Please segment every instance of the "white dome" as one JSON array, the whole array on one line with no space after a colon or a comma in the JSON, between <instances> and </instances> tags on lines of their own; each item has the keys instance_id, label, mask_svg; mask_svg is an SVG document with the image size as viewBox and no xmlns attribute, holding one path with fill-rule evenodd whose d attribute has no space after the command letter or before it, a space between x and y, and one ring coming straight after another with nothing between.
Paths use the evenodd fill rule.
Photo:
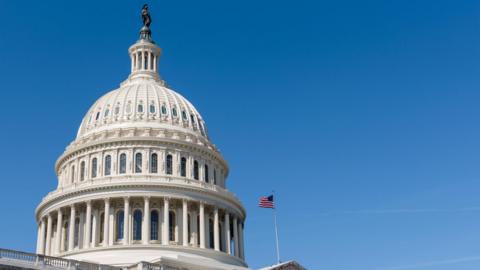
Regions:
<instances>
[{"instance_id":1,"label":"white dome","mask_svg":"<svg viewBox=\"0 0 480 270\"><path fill-rule=\"evenodd\" d=\"M94 133L117 129L134 128L157 128L190 133L193 135L198 135L208 139L205 124L201 116L192 104L182 96L174 91L165 87L162 81L147 78L137 79L125 82L121 87L106 94L96 101L91 107L83 119L77 135L77 140Z\"/></svg>"}]
</instances>

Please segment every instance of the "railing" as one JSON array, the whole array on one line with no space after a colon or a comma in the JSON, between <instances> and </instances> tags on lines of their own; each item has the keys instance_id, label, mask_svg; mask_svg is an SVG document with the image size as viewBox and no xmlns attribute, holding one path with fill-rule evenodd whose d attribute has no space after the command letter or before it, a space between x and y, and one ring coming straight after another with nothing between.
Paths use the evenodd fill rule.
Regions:
<instances>
[{"instance_id":1,"label":"railing","mask_svg":"<svg viewBox=\"0 0 480 270\"><path fill-rule=\"evenodd\" d=\"M140 266L139 269L146 270L184 270L184 268L181 268L175 267L159 264L154 264L146 262L140 262L139 265Z\"/></svg>"},{"instance_id":2,"label":"railing","mask_svg":"<svg viewBox=\"0 0 480 270\"><path fill-rule=\"evenodd\" d=\"M42 255L37 254L5 249L0 249L0 259L5 259L17 261L35 266L49 266L60 269L90 270L121 270L121 268L111 266L78 261Z\"/></svg>"}]
</instances>

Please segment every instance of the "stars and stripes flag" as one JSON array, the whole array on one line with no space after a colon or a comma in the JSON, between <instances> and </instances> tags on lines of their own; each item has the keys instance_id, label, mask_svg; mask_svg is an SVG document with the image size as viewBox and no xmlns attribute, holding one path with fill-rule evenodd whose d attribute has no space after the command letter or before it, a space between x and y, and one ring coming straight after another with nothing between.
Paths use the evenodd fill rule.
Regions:
<instances>
[{"instance_id":1,"label":"stars and stripes flag","mask_svg":"<svg viewBox=\"0 0 480 270\"><path fill-rule=\"evenodd\" d=\"M274 199L273 195L269 195L271 196L264 196L260 197L259 206L259 207L264 208L270 208L274 209L275 207L274 203Z\"/></svg>"}]
</instances>

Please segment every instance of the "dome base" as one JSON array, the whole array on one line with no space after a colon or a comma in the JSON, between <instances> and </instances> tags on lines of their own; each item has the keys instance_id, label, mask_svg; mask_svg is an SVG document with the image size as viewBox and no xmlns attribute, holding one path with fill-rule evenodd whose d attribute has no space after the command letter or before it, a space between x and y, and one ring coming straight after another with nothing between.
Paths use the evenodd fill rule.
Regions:
<instances>
[{"instance_id":1,"label":"dome base","mask_svg":"<svg viewBox=\"0 0 480 270\"><path fill-rule=\"evenodd\" d=\"M172 266L198 270L208 269L211 270L243 270L249 269L245 263L241 259L228 255L224 253L208 249L202 249L180 246L164 246L160 245L154 246L138 245L140 246L116 246L104 248L98 248L87 250L75 251L65 254L62 258L70 259L114 266L119 267L129 267L143 262L154 263L164 263Z\"/></svg>"}]
</instances>

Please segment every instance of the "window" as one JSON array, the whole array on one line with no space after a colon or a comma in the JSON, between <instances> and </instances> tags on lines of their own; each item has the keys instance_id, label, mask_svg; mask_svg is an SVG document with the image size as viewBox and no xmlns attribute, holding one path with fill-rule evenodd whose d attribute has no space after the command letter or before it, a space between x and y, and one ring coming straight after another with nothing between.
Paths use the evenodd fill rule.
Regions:
<instances>
[{"instance_id":1,"label":"window","mask_svg":"<svg viewBox=\"0 0 480 270\"><path fill-rule=\"evenodd\" d=\"M182 177L186 177L186 165L187 161L185 157L182 157L181 160L181 175Z\"/></svg>"},{"instance_id":2,"label":"window","mask_svg":"<svg viewBox=\"0 0 480 270\"><path fill-rule=\"evenodd\" d=\"M150 165L150 172L153 173L158 173L158 155L155 153L154 152L151 156Z\"/></svg>"},{"instance_id":3,"label":"window","mask_svg":"<svg viewBox=\"0 0 480 270\"><path fill-rule=\"evenodd\" d=\"M190 214L187 214L187 222L188 238L187 242L190 243L191 233L191 226L190 222L191 222Z\"/></svg>"},{"instance_id":4,"label":"window","mask_svg":"<svg viewBox=\"0 0 480 270\"><path fill-rule=\"evenodd\" d=\"M118 241L123 239L124 237L124 212L125 211L121 210L117 212L116 219L116 240Z\"/></svg>"},{"instance_id":5,"label":"window","mask_svg":"<svg viewBox=\"0 0 480 270\"><path fill-rule=\"evenodd\" d=\"M63 227L65 232L63 242L64 240L63 244L64 248L63 251L64 251L68 248L69 234L69 225L68 221L64 223L64 227Z\"/></svg>"},{"instance_id":6,"label":"window","mask_svg":"<svg viewBox=\"0 0 480 270\"><path fill-rule=\"evenodd\" d=\"M149 108L150 108L150 113L153 113L151 114L155 113L156 110L155 105L151 104Z\"/></svg>"},{"instance_id":7,"label":"window","mask_svg":"<svg viewBox=\"0 0 480 270\"><path fill-rule=\"evenodd\" d=\"M133 218L133 240L141 240L142 232L142 214L141 210L138 210L138 209L134 211Z\"/></svg>"},{"instance_id":8,"label":"window","mask_svg":"<svg viewBox=\"0 0 480 270\"><path fill-rule=\"evenodd\" d=\"M94 178L97 176L97 158L93 158L92 161L91 177Z\"/></svg>"},{"instance_id":9,"label":"window","mask_svg":"<svg viewBox=\"0 0 480 270\"><path fill-rule=\"evenodd\" d=\"M162 105L161 110L162 114L165 114L163 115L167 114L167 110L165 105Z\"/></svg>"},{"instance_id":10,"label":"window","mask_svg":"<svg viewBox=\"0 0 480 270\"><path fill-rule=\"evenodd\" d=\"M199 180L199 170L198 163L195 159L194 163L193 174L195 180Z\"/></svg>"},{"instance_id":11,"label":"window","mask_svg":"<svg viewBox=\"0 0 480 270\"><path fill-rule=\"evenodd\" d=\"M217 182L216 170L214 168L213 173L213 184L216 184Z\"/></svg>"},{"instance_id":12,"label":"window","mask_svg":"<svg viewBox=\"0 0 480 270\"><path fill-rule=\"evenodd\" d=\"M100 217L100 221L99 236L99 241L101 244L104 240L104 213L101 213Z\"/></svg>"},{"instance_id":13,"label":"window","mask_svg":"<svg viewBox=\"0 0 480 270\"><path fill-rule=\"evenodd\" d=\"M85 161L82 161L80 165L80 181L83 181L85 178Z\"/></svg>"},{"instance_id":14,"label":"window","mask_svg":"<svg viewBox=\"0 0 480 270\"><path fill-rule=\"evenodd\" d=\"M109 110L108 108L105 110L104 117L107 117L108 116L110 111Z\"/></svg>"},{"instance_id":15,"label":"window","mask_svg":"<svg viewBox=\"0 0 480 270\"><path fill-rule=\"evenodd\" d=\"M129 114L131 113L131 105L129 102L126 106L126 113Z\"/></svg>"},{"instance_id":16,"label":"window","mask_svg":"<svg viewBox=\"0 0 480 270\"><path fill-rule=\"evenodd\" d=\"M171 211L169 211L169 241L175 241L175 227L176 225L175 212Z\"/></svg>"},{"instance_id":17,"label":"window","mask_svg":"<svg viewBox=\"0 0 480 270\"><path fill-rule=\"evenodd\" d=\"M108 154L105 158L105 162L104 167L105 165L104 171L104 175L106 175L107 176L111 174L111 156L109 155Z\"/></svg>"},{"instance_id":18,"label":"window","mask_svg":"<svg viewBox=\"0 0 480 270\"><path fill-rule=\"evenodd\" d=\"M177 109L174 107L172 110L172 115L175 117L177 117Z\"/></svg>"},{"instance_id":19,"label":"window","mask_svg":"<svg viewBox=\"0 0 480 270\"><path fill-rule=\"evenodd\" d=\"M141 173L142 171L142 154L140 153L136 153L135 158L135 173Z\"/></svg>"},{"instance_id":20,"label":"window","mask_svg":"<svg viewBox=\"0 0 480 270\"><path fill-rule=\"evenodd\" d=\"M71 182L74 183L75 179L75 166L72 166L71 169Z\"/></svg>"},{"instance_id":21,"label":"window","mask_svg":"<svg viewBox=\"0 0 480 270\"><path fill-rule=\"evenodd\" d=\"M118 115L120 111L120 109L118 105L116 108L115 106L115 115Z\"/></svg>"},{"instance_id":22,"label":"window","mask_svg":"<svg viewBox=\"0 0 480 270\"><path fill-rule=\"evenodd\" d=\"M190 117L192 125L193 127L195 124L195 119L192 113L190 116Z\"/></svg>"},{"instance_id":23,"label":"window","mask_svg":"<svg viewBox=\"0 0 480 270\"><path fill-rule=\"evenodd\" d=\"M139 104L137 108L137 110L139 113L143 113L143 105L141 104Z\"/></svg>"},{"instance_id":24,"label":"window","mask_svg":"<svg viewBox=\"0 0 480 270\"><path fill-rule=\"evenodd\" d=\"M80 225L80 219L78 218L75 219L74 234L74 246L77 247L79 246L79 241Z\"/></svg>"},{"instance_id":25,"label":"window","mask_svg":"<svg viewBox=\"0 0 480 270\"><path fill-rule=\"evenodd\" d=\"M219 232L220 232L219 234L220 238L219 236L220 247L220 251L224 251L225 253L224 242L224 235L222 223L219 223Z\"/></svg>"},{"instance_id":26,"label":"window","mask_svg":"<svg viewBox=\"0 0 480 270\"><path fill-rule=\"evenodd\" d=\"M100 115L100 112L97 112L95 119L96 120L98 120Z\"/></svg>"},{"instance_id":27,"label":"window","mask_svg":"<svg viewBox=\"0 0 480 270\"><path fill-rule=\"evenodd\" d=\"M158 235L159 237L159 216L158 211L154 210L152 211L151 212L151 240L159 240Z\"/></svg>"},{"instance_id":28,"label":"window","mask_svg":"<svg viewBox=\"0 0 480 270\"><path fill-rule=\"evenodd\" d=\"M172 163L172 155L168 154L170 155L167 155L166 160L166 174L167 174L171 175L172 173L173 164Z\"/></svg>"},{"instance_id":29,"label":"window","mask_svg":"<svg viewBox=\"0 0 480 270\"><path fill-rule=\"evenodd\" d=\"M208 165L205 164L204 169L204 181L208 183L209 183L209 169Z\"/></svg>"},{"instance_id":30,"label":"window","mask_svg":"<svg viewBox=\"0 0 480 270\"><path fill-rule=\"evenodd\" d=\"M209 246L210 248L214 248L214 223L212 219L209 219Z\"/></svg>"},{"instance_id":31,"label":"window","mask_svg":"<svg viewBox=\"0 0 480 270\"><path fill-rule=\"evenodd\" d=\"M125 174L126 172L126 155L127 154L123 153L120 155L120 159L119 172L121 174Z\"/></svg>"},{"instance_id":32,"label":"window","mask_svg":"<svg viewBox=\"0 0 480 270\"><path fill-rule=\"evenodd\" d=\"M185 111L183 109L182 113L182 117L185 122L187 119L187 115Z\"/></svg>"}]
</instances>

